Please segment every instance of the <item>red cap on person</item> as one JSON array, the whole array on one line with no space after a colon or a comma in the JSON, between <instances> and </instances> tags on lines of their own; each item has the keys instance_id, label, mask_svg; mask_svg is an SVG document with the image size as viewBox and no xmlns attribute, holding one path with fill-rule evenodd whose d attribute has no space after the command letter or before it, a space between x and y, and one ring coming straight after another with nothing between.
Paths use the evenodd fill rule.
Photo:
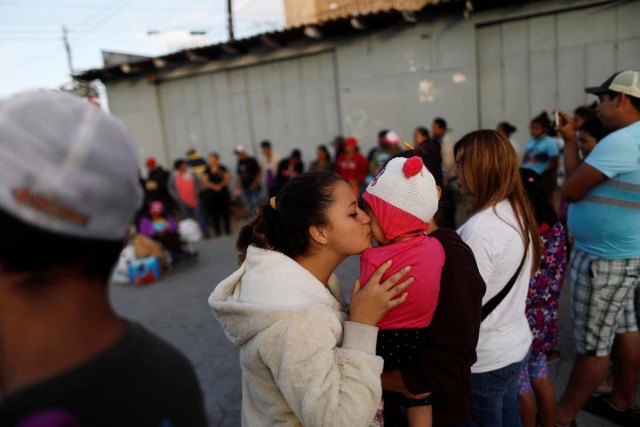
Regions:
<instances>
[{"instance_id":1,"label":"red cap on person","mask_svg":"<svg viewBox=\"0 0 640 427\"><path fill-rule=\"evenodd\" d=\"M356 138L354 137L348 137L348 138L344 140L343 145L344 147L353 146L357 146L358 144L358 142Z\"/></svg>"}]
</instances>

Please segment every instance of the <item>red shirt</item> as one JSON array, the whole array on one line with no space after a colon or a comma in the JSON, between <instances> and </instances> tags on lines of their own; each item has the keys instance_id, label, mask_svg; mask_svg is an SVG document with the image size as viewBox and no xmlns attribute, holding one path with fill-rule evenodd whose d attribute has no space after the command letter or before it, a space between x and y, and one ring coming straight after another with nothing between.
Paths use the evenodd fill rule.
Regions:
<instances>
[{"instance_id":1,"label":"red shirt","mask_svg":"<svg viewBox=\"0 0 640 427\"><path fill-rule=\"evenodd\" d=\"M404 303L389 310L376 326L382 330L412 328L422 328L429 325L433 317L437 303L440 286L440 278L445 259L445 253L438 239L423 235L411 239L365 250L361 257L361 271L360 282L363 287L378 267L388 260L392 259L392 265L382 278L381 282L405 266L411 266L411 270L402 281L414 277L414 282L406 288L408 296Z\"/></svg>"},{"instance_id":2,"label":"red shirt","mask_svg":"<svg viewBox=\"0 0 640 427\"><path fill-rule=\"evenodd\" d=\"M182 175L178 172L176 175L176 188L179 195L182 203L190 208L196 208L198 205L198 200L195 189L195 184L194 180L195 178L193 174L186 174Z\"/></svg>"},{"instance_id":3,"label":"red shirt","mask_svg":"<svg viewBox=\"0 0 640 427\"><path fill-rule=\"evenodd\" d=\"M342 153L338 158L336 164L336 172L342 176L347 181L355 179L359 184L363 184L366 178L368 171L368 167L367 160L360 153L354 153L351 158L347 158L347 153Z\"/></svg>"}]
</instances>

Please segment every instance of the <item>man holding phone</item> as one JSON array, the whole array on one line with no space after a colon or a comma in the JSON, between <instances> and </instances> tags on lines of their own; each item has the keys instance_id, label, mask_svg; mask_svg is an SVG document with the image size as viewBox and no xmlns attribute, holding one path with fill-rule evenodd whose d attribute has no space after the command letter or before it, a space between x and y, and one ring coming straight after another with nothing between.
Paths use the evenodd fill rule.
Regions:
<instances>
[{"instance_id":1,"label":"man holding phone","mask_svg":"<svg viewBox=\"0 0 640 427\"><path fill-rule=\"evenodd\" d=\"M569 383L558 405L556 425L569 425L586 402L585 410L624 426L640 425L640 421L635 404L638 374L640 369L640 335L634 309L634 289L640 275L640 73L636 71L623 71L614 74L600 86L587 88L586 92L599 97L597 112L604 127L614 132L603 139L584 160L579 157L573 120L565 113L559 112L561 117L558 129L565 140L565 167L567 178L560 190L563 197L572 202L569 212L569 227L575 242L570 261L570 278L573 290L572 310L577 356ZM611 395L594 398L589 398L608 373L611 350L615 346L615 382Z\"/></svg>"}]
</instances>

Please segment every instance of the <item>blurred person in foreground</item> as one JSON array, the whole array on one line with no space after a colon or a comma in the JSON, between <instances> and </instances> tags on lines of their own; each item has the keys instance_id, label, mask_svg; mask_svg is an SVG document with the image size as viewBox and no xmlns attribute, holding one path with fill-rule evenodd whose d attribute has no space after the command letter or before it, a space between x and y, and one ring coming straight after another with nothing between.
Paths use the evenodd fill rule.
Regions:
<instances>
[{"instance_id":1,"label":"blurred person in foreground","mask_svg":"<svg viewBox=\"0 0 640 427\"><path fill-rule=\"evenodd\" d=\"M628 70L616 73L599 86L587 88L586 92L598 96L597 113L603 126L613 132L601 139L585 159L581 159L573 120L565 112L559 112L561 119L558 129L565 140L565 169L568 177L560 190L563 197L570 201L568 224L574 243L570 258L569 277L572 290L572 306L573 328L577 355L568 385L558 405L556 425L570 425L581 408L621 425L640 425L636 402L637 379L640 368L640 335L634 309L634 291L640 271L640 72ZM613 349L615 380L612 393L595 398L589 398L606 377Z\"/></svg>"},{"instance_id":2,"label":"blurred person in foreground","mask_svg":"<svg viewBox=\"0 0 640 427\"><path fill-rule=\"evenodd\" d=\"M120 121L72 94L51 91L32 91L0 102L0 394L0 426L203 426L207 424L201 391L192 366L182 353L141 326L118 316L109 304L107 285L110 273L118 257L134 214L142 202L142 191L138 183L136 151L130 136Z\"/></svg>"}]
</instances>

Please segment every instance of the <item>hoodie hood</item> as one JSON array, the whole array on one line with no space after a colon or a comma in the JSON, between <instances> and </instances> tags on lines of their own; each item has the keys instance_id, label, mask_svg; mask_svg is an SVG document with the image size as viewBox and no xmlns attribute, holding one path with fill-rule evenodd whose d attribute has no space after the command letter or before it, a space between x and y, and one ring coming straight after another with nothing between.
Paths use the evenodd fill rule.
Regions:
<instances>
[{"instance_id":1,"label":"hoodie hood","mask_svg":"<svg viewBox=\"0 0 640 427\"><path fill-rule=\"evenodd\" d=\"M240 346L275 323L291 314L315 305L326 305L341 313L342 320L346 320L343 297L336 277L332 274L327 288L307 270L295 261L282 253L250 246L247 251L247 256L241 267L217 285L208 300L215 316L222 326L228 338L235 345Z\"/></svg>"}]
</instances>

